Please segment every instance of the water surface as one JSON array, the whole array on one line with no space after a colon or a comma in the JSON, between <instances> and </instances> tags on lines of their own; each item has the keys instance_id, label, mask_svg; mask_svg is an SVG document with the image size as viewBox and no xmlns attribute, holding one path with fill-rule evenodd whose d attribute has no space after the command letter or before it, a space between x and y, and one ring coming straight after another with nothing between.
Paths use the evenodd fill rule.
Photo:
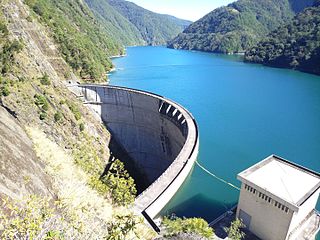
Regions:
<instances>
[{"instance_id":1,"label":"water surface","mask_svg":"<svg viewBox=\"0 0 320 240\"><path fill-rule=\"evenodd\" d=\"M118 70L110 75L110 84L135 88L154 92L176 101L191 111L196 119L200 129L200 150L198 160L208 169L219 176L240 187L240 183L236 178L238 173L268 156L272 154L276 154L289 160L319 172L320 164L320 77L295 71L265 67L260 65L246 64L241 61L241 57L169 49L162 47L133 47L127 49L127 56L113 60ZM164 214L175 214L188 217L199 216L211 221L237 202L239 192L227 185L213 178L196 166L180 190L161 213Z\"/></svg>"}]
</instances>

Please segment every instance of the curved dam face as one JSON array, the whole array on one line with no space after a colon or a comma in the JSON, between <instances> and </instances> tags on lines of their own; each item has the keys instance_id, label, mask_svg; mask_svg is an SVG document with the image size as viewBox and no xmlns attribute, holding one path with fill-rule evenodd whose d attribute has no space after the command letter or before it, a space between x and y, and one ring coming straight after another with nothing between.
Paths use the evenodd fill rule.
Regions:
<instances>
[{"instance_id":1,"label":"curved dam face","mask_svg":"<svg viewBox=\"0 0 320 240\"><path fill-rule=\"evenodd\" d=\"M78 85L70 88L84 99L85 104L99 116L115 139L127 153L134 162L136 167L144 173L144 181L147 181L147 188L136 198L135 205L135 209L140 212L147 218L153 219L175 194L191 170L198 153L198 147L199 143L197 126L195 121L191 114L181 106L161 96L143 91L107 85Z\"/></svg>"}]
</instances>

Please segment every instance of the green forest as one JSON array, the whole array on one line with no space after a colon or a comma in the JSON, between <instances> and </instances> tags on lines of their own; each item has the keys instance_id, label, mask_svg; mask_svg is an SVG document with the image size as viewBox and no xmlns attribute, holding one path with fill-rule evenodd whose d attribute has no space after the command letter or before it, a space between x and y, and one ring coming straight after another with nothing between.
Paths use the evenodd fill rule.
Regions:
<instances>
[{"instance_id":1,"label":"green forest","mask_svg":"<svg viewBox=\"0 0 320 240\"><path fill-rule=\"evenodd\" d=\"M125 1L87 0L85 2L73 0L66 1L60 0L26 0L26 4L32 9L34 17L38 18L51 29L54 38L59 45L62 54L66 61L79 76L86 81L93 82L106 81L105 73L113 67L109 57L124 54L124 46L143 45L165 45L167 41L174 37L186 27L190 22L175 18L171 16L158 14L148 11L134 4Z\"/></svg>"},{"instance_id":2,"label":"green forest","mask_svg":"<svg viewBox=\"0 0 320 240\"><path fill-rule=\"evenodd\" d=\"M296 16L290 24L280 27L271 33L254 47L248 50L245 55L245 61L250 62L261 63L269 66L291 68L317 74L320 74L320 5L320 1L318 1L314 7L307 8Z\"/></svg>"},{"instance_id":3,"label":"green forest","mask_svg":"<svg viewBox=\"0 0 320 240\"><path fill-rule=\"evenodd\" d=\"M254 45L271 31L284 24L289 22L293 17L295 12L311 4L308 0L301 1L277 0L259 1L261 0L239 0L225 7L221 7L214 10L196 22L192 24L184 31L171 41L168 46L171 48L226 53L232 53L243 52Z\"/></svg>"}]
</instances>

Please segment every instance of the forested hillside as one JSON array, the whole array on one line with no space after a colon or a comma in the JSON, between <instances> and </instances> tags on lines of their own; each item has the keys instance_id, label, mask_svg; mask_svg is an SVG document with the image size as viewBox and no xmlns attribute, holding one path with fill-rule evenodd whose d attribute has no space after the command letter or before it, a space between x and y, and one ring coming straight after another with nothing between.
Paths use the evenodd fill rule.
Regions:
<instances>
[{"instance_id":1,"label":"forested hillside","mask_svg":"<svg viewBox=\"0 0 320 240\"><path fill-rule=\"evenodd\" d=\"M103 72L109 63L106 54L117 54L121 48L107 37L89 9L79 1L68 0L38 1L2 0L0 7L0 167L0 239L95 239L136 238L133 229L139 228L140 219L134 216L127 205L133 202L136 193L134 181L128 174L123 163L118 160L110 161L109 145L111 136L107 129L101 124L75 95L68 90L67 85L72 78L73 82L81 81L74 72L84 77L91 76L88 81L104 80L90 75L91 68L95 69L95 63L102 65ZM144 226L139 231L139 236L150 240L153 233L144 234L148 227ZM121 225L131 224L125 231L114 227L116 224Z\"/></svg>"},{"instance_id":2,"label":"forested hillside","mask_svg":"<svg viewBox=\"0 0 320 240\"><path fill-rule=\"evenodd\" d=\"M296 69L316 74L320 74L320 0L313 7L305 9L302 13L298 14L290 24L281 27L269 34L264 40L260 42L254 47L247 51L245 55L245 60L249 62L261 63L270 66L290 68Z\"/></svg>"},{"instance_id":3,"label":"forested hillside","mask_svg":"<svg viewBox=\"0 0 320 240\"><path fill-rule=\"evenodd\" d=\"M142 37L138 29L127 19L123 16L116 10L105 0L85 0L85 1L98 19L100 19L107 31L113 38L117 40L118 43L124 45L128 46L135 45L145 45L146 43Z\"/></svg>"},{"instance_id":4,"label":"forested hillside","mask_svg":"<svg viewBox=\"0 0 320 240\"><path fill-rule=\"evenodd\" d=\"M179 19L169 15L158 14L147 10L134 4L134 3L123 0L86 0L91 6L90 2L102 3L102 2L106 1L116 10L136 27L139 31L143 40L149 45L165 45L171 39L184 30L191 22L189 21ZM99 3L94 9L96 10L101 7Z\"/></svg>"},{"instance_id":5,"label":"forested hillside","mask_svg":"<svg viewBox=\"0 0 320 240\"><path fill-rule=\"evenodd\" d=\"M281 25L289 22L295 14L295 10L299 10L306 6L310 5L310 0L259 0L239 0L229 5L214 10L196 22L192 24L184 31L169 43L168 47L179 49L189 49L214 52L228 53L243 52L247 49L255 44L267 34Z\"/></svg>"},{"instance_id":6,"label":"forested hillside","mask_svg":"<svg viewBox=\"0 0 320 240\"><path fill-rule=\"evenodd\" d=\"M105 80L105 73L112 68L112 64L108 57L115 55L120 55L124 53L124 46L139 45L153 45L166 44L167 41L184 29L188 22L169 16L157 14L146 10L134 4L123 1L110 1L110 5L107 0L88 0L84 1L70 0L25 0L26 3L32 11L34 16L52 29L53 36L59 47L66 61L81 78L87 81L100 81Z\"/></svg>"},{"instance_id":7,"label":"forested hillside","mask_svg":"<svg viewBox=\"0 0 320 240\"><path fill-rule=\"evenodd\" d=\"M52 31L54 39L59 45L60 50L68 64L84 79L94 81L103 79L106 71L112 68L112 64L108 57L109 56L119 54L123 52L122 46L113 38L109 34L99 21L95 17L87 5L79 1L73 0L66 1L64 0L57 0L53 1L49 0L27 0L26 3L33 11L33 15L39 18L41 22L49 26Z\"/></svg>"}]
</instances>

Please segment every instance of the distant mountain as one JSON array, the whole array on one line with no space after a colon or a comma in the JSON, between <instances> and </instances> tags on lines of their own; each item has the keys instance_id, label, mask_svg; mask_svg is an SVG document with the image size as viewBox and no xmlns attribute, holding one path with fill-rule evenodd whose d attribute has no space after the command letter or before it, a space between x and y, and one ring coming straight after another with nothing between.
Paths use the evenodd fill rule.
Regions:
<instances>
[{"instance_id":1,"label":"distant mountain","mask_svg":"<svg viewBox=\"0 0 320 240\"><path fill-rule=\"evenodd\" d=\"M296 16L290 24L277 29L271 33L262 41L256 46L247 51L245 55L245 60L249 62L261 63L266 65L278 67L292 68L320 75L320 0L313 6L315 7L308 8Z\"/></svg>"},{"instance_id":2,"label":"distant mountain","mask_svg":"<svg viewBox=\"0 0 320 240\"><path fill-rule=\"evenodd\" d=\"M239 0L225 7L218 8L208 14L201 19L191 25L169 43L167 47L179 49L196 50L225 53L243 52L247 49L255 44L267 34L281 25L289 22L293 17L296 11L303 9L304 7L312 5L313 0Z\"/></svg>"},{"instance_id":3,"label":"distant mountain","mask_svg":"<svg viewBox=\"0 0 320 240\"><path fill-rule=\"evenodd\" d=\"M94 14L101 22L103 26L111 37L116 40L119 44L128 46L133 45L145 45L146 41L142 38L141 34L137 28L127 19L109 4L107 0L85 0L85 1Z\"/></svg>"},{"instance_id":4,"label":"distant mountain","mask_svg":"<svg viewBox=\"0 0 320 240\"><path fill-rule=\"evenodd\" d=\"M101 4L107 1L109 5L110 5L137 28L140 33L143 40L149 45L165 45L171 39L184 30L192 22L185 20L179 19L169 15L159 14L152 12L141 7L131 2L123 0L85 0L92 8L92 9L97 11L97 8L101 8L101 5L97 4L93 8L91 2L96 2L96 3L100 2Z\"/></svg>"},{"instance_id":5,"label":"distant mountain","mask_svg":"<svg viewBox=\"0 0 320 240\"><path fill-rule=\"evenodd\" d=\"M50 29L62 55L66 61L77 74L83 79L87 81L100 81L105 79L105 73L113 67L112 63L109 58L111 56L124 54L124 45L130 46L135 45L154 45L165 44L171 38L183 30L190 22L175 18L171 16L156 14L131 3L123 1L112 1L102 0L25 0L25 2L30 8L32 15L37 18Z\"/></svg>"}]
</instances>

